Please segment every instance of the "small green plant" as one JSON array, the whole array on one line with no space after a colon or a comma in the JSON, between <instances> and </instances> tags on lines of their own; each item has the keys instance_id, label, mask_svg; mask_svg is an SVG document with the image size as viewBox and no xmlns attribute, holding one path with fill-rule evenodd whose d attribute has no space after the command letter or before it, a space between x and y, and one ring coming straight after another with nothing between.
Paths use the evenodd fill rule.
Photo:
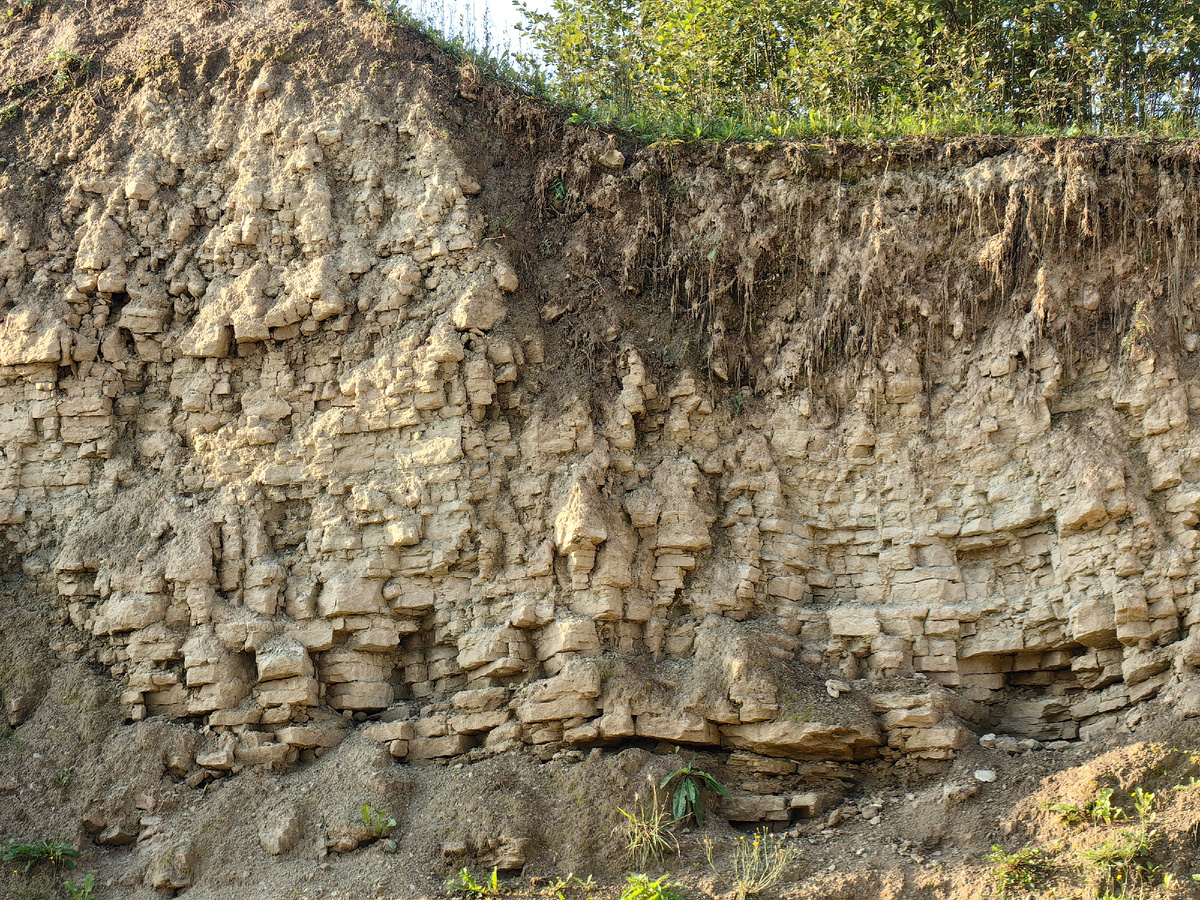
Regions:
<instances>
[{"instance_id":1,"label":"small green plant","mask_svg":"<svg viewBox=\"0 0 1200 900\"><path fill-rule=\"evenodd\" d=\"M730 859L736 889L735 894L737 900L747 900L779 883L798 854L797 850L784 835L777 835L763 828L749 837L742 835L735 841ZM705 840L706 857L715 874L720 874L715 858L715 846L711 840Z\"/></svg>"},{"instance_id":2,"label":"small green plant","mask_svg":"<svg viewBox=\"0 0 1200 900\"><path fill-rule=\"evenodd\" d=\"M88 873L81 884L77 884L69 880L63 880L63 887L69 894L73 900L93 900L94 896L94 891L95 877L92 873Z\"/></svg>"},{"instance_id":3,"label":"small green plant","mask_svg":"<svg viewBox=\"0 0 1200 900\"><path fill-rule=\"evenodd\" d=\"M1156 794L1144 790L1141 786L1136 786L1131 795L1134 801L1134 810L1141 824L1147 825L1154 820L1153 808L1156 798Z\"/></svg>"},{"instance_id":4,"label":"small green plant","mask_svg":"<svg viewBox=\"0 0 1200 900\"><path fill-rule=\"evenodd\" d=\"M375 809L369 803L363 805L361 809L361 817L363 822L374 834L377 839L386 838L391 828L396 826L396 820L392 818L384 811Z\"/></svg>"},{"instance_id":5,"label":"small green plant","mask_svg":"<svg viewBox=\"0 0 1200 900\"><path fill-rule=\"evenodd\" d=\"M1084 810L1078 806L1064 802L1056 802L1052 803L1045 803L1042 808L1058 814L1062 822L1068 825L1074 826L1082 824L1086 818Z\"/></svg>"},{"instance_id":6,"label":"small green plant","mask_svg":"<svg viewBox=\"0 0 1200 900\"><path fill-rule=\"evenodd\" d=\"M586 891L593 891L596 885L593 876L589 875L586 879L579 879L570 872L567 876L558 878L552 883L546 887L545 891L551 894L557 900L566 900L566 892L574 887Z\"/></svg>"},{"instance_id":7,"label":"small green plant","mask_svg":"<svg viewBox=\"0 0 1200 900\"><path fill-rule=\"evenodd\" d=\"M990 874L993 878L996 892L1001 897L1008 897L1015 891L1030 892L1044 879L1051 869L1051 864L1043 855L1040 848L1026 846L1012 853L1008 853L1000 846L994 845L984 857L985 861L994 864Z\"/></svg>"},{"instance_id":8,"label":"small green plant","mask_svg":"<svg viewBox=\"0 0 1200 900\"><path fill-rule=\"evenodd\" d=\"M624 826L628 852L633 863L643 869L651 861L659 862L670 852L679 853L679 844L669 830L672 818L666 811L659 808L658 794L656 789L649 805L643 803L636 797L632 812L618 807L618 811L624 818Z\"/></svg>"},{"instance_id":9,"label":"small green plant","mask_svg":"<svg viewBox=\"0 0 1200 900\"><path fill-rule=\"evenodd\" d=\"M1099 893L1119 898L1127 897L1148 878L1160 869L1150 856L1151 848L1158 838L1156 833L1148 844L1134 838L1130 830L1126 830L1119 836L1109 838L1097 846L1083 850L1081 855L1085 864L1099 881Z\"/></svg>"},{"instance_id":10,"label":"small green plant","mask_svg":"<svg viewBox=\"0 0 1200 900\"><path fill-rule=\"evenodd\" d=\"M1085 814L1093 823L1110 825L1115 821L1126 817L1126 812L1112 803L1112 798L1114 791L1111 787L1097 791L1096 796L1089 800L1085 807Z\"/></svg>"},{"instance_id":11,"label":"small green plant","mask_svg":"<svg viewBox=\"0 0 1200 900\"><path fill-rule=\"evenodd\" d=\"M16 0L16 2L11 3L8 10L4 15L5 18L12 18L18 16L27 16L32 14L36 8L36 0Z\"/></svg>"},{"instance_id":12,"label":"small green plant","mask_svg":"<svg viewBox=\"0 0 1200 900\"><path fill-rule=\"evenodd\" d=\"M33 867L47 860L56 871L61 868L74 869L75 865L74 859L80 854L64 842L43 840L32 844L21 844L9 839L4 846L4 852L0 859L5 862L25 863L24 873L28 873Z\"/></svg>"},{"instance_id":13,"label":"small green plant","mask_svg":"<svg viewBox=\"0 0 1200 900\"><path fill-rule=\"evenodd\" d=\"M710 774L695 766L695 754L688 764L665 777L659 787L666 788L674 782L672 796L672 812L677 823L693 817L697 825L703 826L703 802L700 790L707 790L727 798L730 796L724 785Z\"/></svg>"},{"instance_id":14,"label":"small green plant","mask_svg":"<svg viewBox=\"0 0 1200 900\"><path fill-rule=\"evenodd\" d=\"M50 53L47 58L47 62L54 67L53 81L56 88L61 91L69 86L73 72L86 72L90 71L92 61L90 57L85 57L67 50L59 49Z\"/></svg>"},{"instance_id":15,"label":"small green plant","mask_svg":"<svg viewBox=\"0 0 1200 900\"><path fill-rule=\"evenodd\" d=\"M0 124L4 124L17 118L20 113L21 108L19 104L11 103L0 107Z\"/></svg>"},{"instance_id":16,"label":"small green plant","mask_svg":"<svg viewBox=\"0 0 1200 900\"><path fill-rule=\"evenodd\" d=\"M679 890L682 886L668 881L666 874L653 881L645 874L630 874L627 879L627 886L621 896L620 900L685 900Z\"/></svg>"},{"instance_id":17,"label":"small green plant","mask_svg":"<svg viewBox=\"0 0 1200 900\"><path fill-rule=\"evenodd\" d=\"M1140 894L1162 869L1153 857L1153 849L1163 835L1150 827L1156 816L1153 810L1156 798L1154 793L1146 791L1139 786L1131 794L1137 819L1136 827L1122 829L1119 835L1107 838L1100 845L1083 850L1081 855L1085 864L1098 879L1100 893L1119 898L1129 897L1136 889Z\"/></svg>"},{"instance_id":18,"label":"small green plant","mask_svg":"<svg viewBox=\"0 0 1200 900\"><path fill-rule=\"evenodd\" d=\"M57 787L65 789L70 783L72 775L69 771L63 770L56 773L54 780Z\"/></svg>"},{"instance_id":19,"label":"small green plant","mask_svg":"<svg viewBox=\"0 0 1200 900\"><path fill-rule=\"evenodd\" d=\"M495 896L500 893L500 887L497 870L493 869L489 877L480 883L467 868L463 867L455 876L448 879L447 886L451 892L476 897Z\"/></svg>"}]
</instances>

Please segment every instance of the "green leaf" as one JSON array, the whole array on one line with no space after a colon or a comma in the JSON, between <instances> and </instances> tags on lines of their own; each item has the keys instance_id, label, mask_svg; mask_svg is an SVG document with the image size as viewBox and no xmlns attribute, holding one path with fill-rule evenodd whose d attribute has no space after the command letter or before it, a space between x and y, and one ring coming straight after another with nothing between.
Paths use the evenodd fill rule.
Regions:
<instances>
[{"instance_id":1,"label":"green leaf","mask_svg":"<svg viewBox=\"0 0 1200 900\"><path fill-rule=\"evenodd\" d=\"M710 790L726 798L731 797L726 787L714 777L710 773L697 773L703 780L706 787Z\"/></svg>"},{"instance_id":2,"label":"green leaf","mask_svg":"<svg viewBox=\"0 0 1200 900\"><path fill-rule=\"evenodd\" d=\"M672 812L675 819L680 821L686 814L687 802L685 793L682 786L674 792L672 800Z\"/></svg>"}]
</instances>

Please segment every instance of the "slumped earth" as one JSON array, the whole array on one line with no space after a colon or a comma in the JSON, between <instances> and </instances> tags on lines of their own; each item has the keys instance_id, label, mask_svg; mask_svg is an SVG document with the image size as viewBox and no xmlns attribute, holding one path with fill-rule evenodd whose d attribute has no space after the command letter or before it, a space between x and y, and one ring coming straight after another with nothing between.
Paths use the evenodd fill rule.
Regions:
<instances>
[{"instance_id":1,"label":"slumped earth","mask_svg":"<svg viewBox=\"0 0 1200 900\"><path fill-rule=\"evenodd\" d=\"M571 125L353 3L50 3L12 7L0 28L0 344L0 685L8 727L0 747L0 841L60 840L79 851L77 876L41 864L0 874L12 897L64 896L61 879L95 874L95 897L432 897L462 868L528 896L620 896L629 871L669 872L688 896L735 896L739 835L770 828L798 853L764 897L960 897L1034 890L1069 896L1195 896L1197 833L1200 490L1195 145L1056 140L647 147ZM708 794L705 825L678 824L665 860L630 858L623 814L669 802L661 779L690 762L729 788Z\"/></svg>"}]
</instances>

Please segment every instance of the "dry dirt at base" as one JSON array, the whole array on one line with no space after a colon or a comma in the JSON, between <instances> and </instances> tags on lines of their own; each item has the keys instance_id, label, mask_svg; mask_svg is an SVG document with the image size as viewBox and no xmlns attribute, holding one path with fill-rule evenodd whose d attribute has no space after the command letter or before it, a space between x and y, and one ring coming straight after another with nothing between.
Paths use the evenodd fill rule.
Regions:
<instances>
[{"instance_id":1,"label":"dry dirt at base","mask_svg":"<svg viewBox=\"0 0 1200 900\"><path fill-rule=\"evenodd\" d=\"M375 743L351 738L316 762L274 774L255 769L190 788L167 770L172 753L196 740L192 728L159 720L124 724L114 699L119 686L75 656L81 648L70 626L49 626L48 611L9 585L0 604L0 662L11 697L26 697L33 713L0 741L0 839L60 839L82 851L74 877L95 873L98 897L148 898L171 894L142 886L147 868L177 860L194 882L178 894L192 898L397 898L403 900L447 895L445 880L464 866L483 882L503 840L528 841L526 867L500 878L505 896L554 898L557 880L569 874L595 878L595 888L561 887L565 897L618 898L634 866L624 851L618 807L630 808L681 761L664 746L589 751L543 762L530 753L514 752L472 764L397 766ZM1066 869L1081 847L1095 845L1119 827L1067 826L1046 805L1058 802L1084 807L1100 787L1114 787L1114 804L1131 810L1130 792L1139 785L1159 797L1154 827L1163 834L1154 857L1175 882L1162 898L1198 896L1189 874L1200 869L1200 796L1197 728L1173 724L1151 703L1137 728L1107 745L1096 742L1014 755L968 746L946 770L926 774L877 762L844 766L851 778L845 802L821 818L797 822L791 829L799 855L784 881L763 897L862 900L873 898L986 896L996 883L983 857L994 844L1013 852L1026 844L1057 849L1062 887L1086 885ZM680 854L648 867L653 877L668 872L689 897L733 898L735 886L721 854L744 834L712 815L704 828L678 828ZM94 844L83 825L90 812L107 804L137 809L144 827L137 845L105 848ZM348 854L324 851L325 833L355 832L365 803L396 818L394 854L377 841ZM294 808L303 820L305 839L292 851L272 857L261 846L258 833ZM0 889L12 898L65 897L44 864L28 875L0 873ZM737 777L703 752L696 761L728 781ZM705 841L717 847L718 874L706 861ZM860 812L881 803L880 821L871 825ZM994 770L995 783L977 782L975 770ZM457 846L467 853L448 858L443 851Z\"/></svg>"}]
</instances>

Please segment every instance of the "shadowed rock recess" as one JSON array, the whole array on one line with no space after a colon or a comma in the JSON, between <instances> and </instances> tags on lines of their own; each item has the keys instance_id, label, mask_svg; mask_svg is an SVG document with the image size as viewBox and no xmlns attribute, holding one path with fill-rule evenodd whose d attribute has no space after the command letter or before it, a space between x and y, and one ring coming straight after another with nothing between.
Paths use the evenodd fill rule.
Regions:
<instances>
[{"instance_id":1,"label":"shadowed rock recess","mask_svg":"<svg viewBox=\"0 0 1200 900\"><path fill-rule=\"evenodd\" d=\"M198 730L194 756L176 767L195 776L311 762L357 730L408 765L531 748L545 759L568 748L677 745L720 750L756 780L724 807L734 821L781 821L822 811L823 795L802 790L804 776L874 757L931 772L984 731L1047 743L1124 730L1131 706L1168 700L1182 716L1199 714L1200 614L1200 436L1195 324L1197 174L1193 146L1054 140L769 147L646 147L579 128L454 66L359 10L297 5L143 13L149 64L116 24L80 49L97 60L65 99L34 102L0 128L0 511L8 569L78 629L75 652L92 654L122 685L126 719L166 716ZM5 73L35 74L81 7L50 3L39 19L10 26ZM291 21L298 15L338 20L340 31Z\"/></svg>"}]
</instances>

